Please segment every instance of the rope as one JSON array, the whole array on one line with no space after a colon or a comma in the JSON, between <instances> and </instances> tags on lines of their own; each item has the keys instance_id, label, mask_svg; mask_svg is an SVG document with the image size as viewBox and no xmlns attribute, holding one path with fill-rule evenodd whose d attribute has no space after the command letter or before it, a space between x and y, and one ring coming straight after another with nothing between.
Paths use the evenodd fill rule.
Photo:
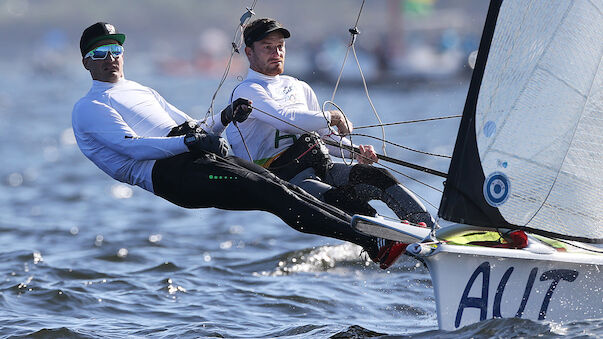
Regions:
<instances>
[{"instance_id":1,"label":"rope","mask_svg":"<svg viewBox=\"0 0 603 339\"><path fill-rule=\"evenodd\" d=\"M443 172L432 169L422 166L407 162L384 155L377 154L379 159L410 168L430 174L431 174L445 178L447 178L447 174ZM358 148L353 146L343 145L341 146L350 151L355 153L360 154ZM324 140L327 144L335 146L341 145L338 142L330 140Z\"/></svg>"},{"instance_id":2,"label":"rope","mask_svg":"<svg viewBox=\"0 0 603 339\"><path fill-rule=\"evenodd\" d=\"M332 101L325 101L322 107L322 111L323 115L327 121L325 111L325 106L326 104L330 104L337 108L341 113L343 115L346 126L349 132L350 128L349 121L347 117L341 108L336 104ZM346 165L351 166L353 162L354 158L352 152L349 165L346 161L345 154L344 155L342 144L343 146L343 138L340 137L339 143L339 147L341 152L341 157ZM327 124L327 128L331 130L331 134L335 134L333 130L329 125L330 124ZM351 144L353 144L351 134L349 139Z\"/></svg>"},{"instance_id":3,"label":"rope","mask_svg":"<svg viewBox=\"0 0 603 339\"><path fill-rule=\"evenodd\" d=\"M354 27L357 27L359 20L360 19L363 8L365 1L363 0L363 1L360 8L356 21Z\"/></svg>"},{"instance_id":4,"label":"rope","mask_svg":"<svg viewBox=\"0 0 603 339\"><path fill-rule=\"evenodd\" d=\"M391 162L400 165L410 168L425 172L426 173L435 175L446 178L447 174L442 172L418 165L407 162L397 159L392 158L385 155L378 155L377 156L385 161ZM338 141L331 138L333 140L324 140L328 144L338 147L346 149L352 153L361 156L358 149L355 147L342 144L341 141ZM256 110L273 118L298 129L306 133L311 133L311 131L308 131L290 122L275 116L252 105L251 108Z\"/></svg>"},{"instance_id":5,"label":"rope","mask_svg":"<svg viewBox=\"0 0 603 339\"><path fill-rule=\"evenodd\" d=\"M373 103L368 91L368 86L355 50L355 42L358 34L360 33L357 26L364 6L365 0L363 0L359 11L356 20L354 27L350 28L349 31L351 35L351 39L345 54L344 58L331 98L331 102L333 102L340 82L347 59L350 50L352 50L354 57L356 63L361 77L364 89L366 95L370 106L375 116L381 125L383 124L379 115ZM382 150L383 154L386 154L386 144L384 141L382 144ZM385 130L382 126L382 139L385 140L386 139Z\"/></svg>"},{"instance_id":6,"label":"rope","mask_svg":"<svg viewBox=\"0 0 603 339\"><path fill-rule=\"evenodd\" d=\"M231 53L224 71L215 92L213 93L210 105L202 122L207 121L211 116L212 120L212 124L215 124L214 117L214 105L217 95L227 78L231 68L233 58L235 54L240 54L240 49L243 43L243 36L244 28L255 13L253 10L256 5L258 0L254 0L251 6L246 8L246 10L240 17L238 26L235 29L232 42L231 43ZM250 160L253 161L248 148L243 138L242 132L236 122L232 123L237 129L243 141ZM230 105L231 110L233 110L233 104L231 96Z\"/></svg>"},{"instance_id":7,"label":"rope","mask_svg":"<svg viewBox=\"0 0 603 339\"><path fill-rule=\"evenodd\" d=\"M408 179L409 179L425 186L440 193L443 193L443 191L437 188L419 180L412 177L392 168L388 166L381 164L377 163L378 165L407 178ZM439 208L439 207L432 203L423 196L412 190L406 186L404 187L407 189L431 206L436 210L440 209Z\"/></svg>"},{"instance_id":8,"label":"rope","mask_svg":"<svg viewBox=\"0 0 603 339\"><path fill-rule=\"evenodd\" d=\"M287 124L300 130L306 133L311 133L311 131L305 130L305 129L276 116L273 115L268 112L267 112L252 105L253 106L249 106L254 110L258 110L257 111L267 115L275 119Z\"/></svg>"},{"instance_id":9,"label":"rope","mask_svg":"<svg viewBox=\"0 0 603 339\"><path fill-rule=\"evenodd\" d=\"M208 110L203 121L206 121L210 116L213 120L214 110L214 103L218 93L226 80L230 71L232 63L233 58L235 53L239 54L241 52L239 50L243 43L243 31L245 26L251 18L255 14L253 10L258 0L253 0L251 7L246 8L246 12L241 16L239 24L235 29L234 35L231 44L231 53L228 62L220 80L217 88L213 94ZM211 122L215 124L215 121Z\"/></svg>"},{"instance_id":10,"label":"rope","mask_svg":"<svg viewBox=\"0 0 603 339\"><path fill-rule=\"evenodd\" d=\"M422 171L426 173L435 175L446 178L448 174L407 162L382 155L376 155L381 159L400 165ZM375 163L378 165L391 171L401 175L411 180L423 185L436 191L442 193L442 190L428 184L383 164L379 163ZM339 141L322 139L327 144L348 149L351 153L361 157L365 157L359 153L358 149L352 146L344 145ZM290 122L275 116L252 105L251 108L298 129L306 133L312 133ZM433 204L421 195L409 189L409 190L435 209L439 208Z\"/></svg>"},{"instance_id":11,"label":"rope","mask_svg":"<svg viewBox=\"0 0 603 339\"><path fill-rule=\"evenodd\" d=\"M236 128L240 136L244 146L246 150L246 152L249 158L250 162L253 162L253 158L252 157L249 149L247 143L246 143L241 130L240 129L237 122L235 121L232 122L232 123ZM232 99L231 101L231 107L232 105Z\"/></svg>"},{"instance_id":12,"label":"rope","mask_svg":"<svg viewBox=\"0 0 603 339\"><path fill-rule=\"evenodd\" d=\"M369 94L367 84L358 59L356 53L354 46L352 46L352 50L354 55L355 60L359 70L361 76L364 89L366 95L372 110L379 123L379 124L383 125L383 123L379 115L378 114L376 109ZM382 139L384 140L386 139L384 127L382 125L381 129L382 135ZM386 145L384 141L382 144L382 148L383 154L387 155L386 154Z\"/></svg>"},{"instance_id":13,"label":"rope","mask_svg":"<svg viewBox=\"0 0 603 339\"><path fill-rule=\"evenodd\" d=\"M372 138L398 147L403 149L421 154L438 157L446 158L451 159L452 157L448 155L444 155L433 153L418 150L405 146L386 140L382 140L382 139L377 137L365 134L357 133L351 133L350 135L362 136L363 137Z\"/></svg>"},{"instance_id":14,"label":"rope","mask_svg":"<svg viewBox=\"0 0 603 339\"><path fill-rule=\"evenodd\" d=\"M447 119L458 118L462 117L462 115L454 115L450 116L440 117L414 120L403 121L390 123L381 124L369 125L354 127L354 129L360 129L378 127L407 124L423 122L439 120Z\"/></svg>"}]
</instances>

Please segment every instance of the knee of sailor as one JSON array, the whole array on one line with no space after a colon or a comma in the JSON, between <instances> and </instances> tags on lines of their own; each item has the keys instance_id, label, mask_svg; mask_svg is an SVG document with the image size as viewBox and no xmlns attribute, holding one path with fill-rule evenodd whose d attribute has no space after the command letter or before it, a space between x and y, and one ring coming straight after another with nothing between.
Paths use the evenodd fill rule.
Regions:
<instances>
[{"instance_id":1,"label":"knee of sailor","mask_svg":"<svg viewBox=\"0 0 603 339\"><path fill-rule=\"evenodd\" d=\"M355 184L361 184L359 183L367 184L378 187L384 190L391 186L399 183L397 179L388 171L386 169L369 165L363 164L357 164L352 167L349 179L350 183Z\"/></svg>"}]
</instances>

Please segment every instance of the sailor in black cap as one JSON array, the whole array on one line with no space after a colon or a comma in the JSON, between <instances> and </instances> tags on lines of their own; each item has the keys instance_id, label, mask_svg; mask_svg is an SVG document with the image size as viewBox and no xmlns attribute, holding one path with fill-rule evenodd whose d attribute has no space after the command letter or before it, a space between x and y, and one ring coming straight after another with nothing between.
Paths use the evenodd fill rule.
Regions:
<instances>
[{"instance_id":1,"label":"sailor in black cap","mask_svg":"<svg viewBox=\"0 0 603 339\"><path fill-rule=\"evenodd\" d=\"M379 253L378 239L360 233L352 229L350 216L338 209L323 203L299 188L280 179L264 168L239 158L227 155L228 146L219 135L231 121L243 122L249 115L251 102L245 99L237 99L219 114L204 121L196 121L169 103L153 89L124 78L123 63L125 35L118 32L113 25L100 21L84 30L80 43L83 64L93 78L91 90L75 104L72 115L72 126L79 147L84 154L102 170L115 179L132 185L136 185L175 204L187 208L213 207L230 210L263 210L275 214L293 228L302 232L332 237L361 245L373 258Z\"/></svg>"},{"instance_id":2,"label":"sailor in black cap","mask_svg":"<svg viewBox=\"0 0 603 339\"><path fill-rule=\"evenodd\" d=\"M238 129L228 126L225 132L236 156L248 159L270 170L281 178L297 185L323 201L338 207L351 214L375 215L376 211L367 203L371 200L382 200L400 219L430 227L434 221L421 202L388 171L370 164L379 160L371 145L359 145L360 155L354 155L358 163L352 166L342 163L333 163L331 156L341 157L342 149L324 146L322 139L334 138L344 144L351 145L350 141L343 136L353 131L352 123L338 110L322 111L315 93L307 83L283 74L286 51L285 40L291 36L290 32L274 19L264 18L252 22L244 29L245 52L250 65L246 79L233 90L232 97L245 97L254 101L254 107L248 119L238 125ZM395 259L405 248L405 244L390 242L381 248L381 252L390 254L376 257L383 267L392 264Z\"/></svg>"}]
</instances>

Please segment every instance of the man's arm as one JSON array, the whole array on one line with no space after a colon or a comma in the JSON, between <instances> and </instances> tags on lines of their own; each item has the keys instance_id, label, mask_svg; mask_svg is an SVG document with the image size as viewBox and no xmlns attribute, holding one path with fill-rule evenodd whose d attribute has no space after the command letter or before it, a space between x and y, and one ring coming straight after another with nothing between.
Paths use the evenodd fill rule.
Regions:
<instances>
[{"instance_id":1,"label":"man's arm","mask_svg":"<svg viewBox=\"0 0 603 339\"><path fill-rule=\"evenodd\" d=\"M201 128L209 134L219 136L223 132L226 127L222 122L220 113L215 114L202 121L194 119L171 104L166 100L157 92L153 89L149 88L153 93L156 98L162 107L175 122L178 126L184 123L184 122L191 121L199 122Z\"/></svg>"},{"instance_id":2,"label":"man's arm","mask_svg":"<svg viewBox=\"0 0 603 339\"><path fill-rule=\"evenodd\" d=\"M331 110L331 126L337 127L340 135L352 133L353 128L352 123L338 110ZM360 154L354 154L354 158L361 164L371 164L379 161L372 145L358 145ZM315 93L307 83L302 82L308 106L310 109L321 110ZM330 129L324 129L319 131L319 133L323 138L339 142L350 147L352 144L350 140L342 136L332 134ZM341 148L329 145L326 146L329 150L329 154L341 158L343 150L343 156L347 158L352 156L351 152Z\"/></svg>"},{"instance_id":3,"label":"man's arm","mask_svg":"<svg viewBox=\"0 0 603 339\"><path fill-rule=\"evenodd\" d=\"M192 118L168 102L158 93L154 90L149 88L153 93L164 109L177 124L180 125L187 121L197 121L202 129L209 134L216 136L220 136L228 124L233 121L242 122L249 116L250 110L248 106L251 105L251 101L241 98L236 99L232 105L227 105L221 112L207 118L202 121L198 121Z\"/></svg>"},{"instance_id":4,"label":"man's arm","mask_svg":"<svg viewBox=\"0 0 603 339\"><path fill-rule=\"evenodd\" d=\"M307 131L315 131L326 127L331 120L330 113L326 113L326 117L321 111L303 110L289 107L285 107L281 105L271 97L261 85L254 83L241 85L234 91L234 97L242 97L250 99L253 103L253 107L259 108L252 111L250 118L257 119L268 124L281 131L294 134L301 134Z\"/></svg>"},{"instance_id":5,"label":"man's arm","mask_svg":"<svg viewBox=\"0 0 603 339\"><path fill-rule=\"evenodd\" d=\"M128 126L119 113L109 106L95 101L88 104L82 105L78 107L74 110L74 128L75 132L86 138L91 138L105 146L116 152L138 160L149 160L166 158L189 151L184 143L183 136L175 137L143 137L139 136Z\"/></svg>"},{"instance_id":6,"label":"man's arm","mask_svg":"<svg viewBox=\"0 0 603 339\"><path fill-rule=\"evenodd\" d=\"M352 132L353 126L351 122L338 110L327 110L329 117L330 115L330 120L329 127L337 127L337 133L341 135L346 135ZM315 93L312 89L306 82L300 81L304 90L305 95L307 104L310 110L322 111L322 107L319 105L318 100Z\"/></svg>"}]
</instances>

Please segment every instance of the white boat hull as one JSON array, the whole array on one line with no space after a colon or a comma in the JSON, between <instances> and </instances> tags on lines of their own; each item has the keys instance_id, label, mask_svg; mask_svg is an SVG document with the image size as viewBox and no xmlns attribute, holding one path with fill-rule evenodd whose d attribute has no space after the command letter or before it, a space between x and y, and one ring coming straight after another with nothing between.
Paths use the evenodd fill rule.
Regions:
<instances>
[{"instance_id":1,"label":"white boat hull","mask_svg":"<svg viewBox=\"0 0 603 339\"><path fill-rule=\"evenodd\" d=\"M432 278L435 294L439 328L446 330L453 330L480 321L493 318L508 318L515 317L533 320L544 320L558 322L603 318L603 263L591 263L598 256L561 253L552 255L546 254L523 253L519 257L516 252L528 252L523 250L502 249L447 245L440 245L436 252L423 258L427 265Z\"/></svg>"},{"instance_id":2,"label":"white boat hull","mask_svg":"<svg viewBox=\"0 0 603 339\"><path fill-rule=\"evenodd\" d=\"M487 319L516 317L526 319L559 322L603 318L603 254L594 251L572 252L560 252L530 236L528 248L512 249L447 244L443 242L421 241L429 232L422 228L372 217L354 216L352 224L357 229L365 233L398 241L414 241L407 249L407 253L426 263L431 275L434 288L439 328L445 330L452 330ZM454 224L436 231L437 239L444 239L458 234L478 232L479 228L470 225Z\"/></svg>"}]
</instances>

